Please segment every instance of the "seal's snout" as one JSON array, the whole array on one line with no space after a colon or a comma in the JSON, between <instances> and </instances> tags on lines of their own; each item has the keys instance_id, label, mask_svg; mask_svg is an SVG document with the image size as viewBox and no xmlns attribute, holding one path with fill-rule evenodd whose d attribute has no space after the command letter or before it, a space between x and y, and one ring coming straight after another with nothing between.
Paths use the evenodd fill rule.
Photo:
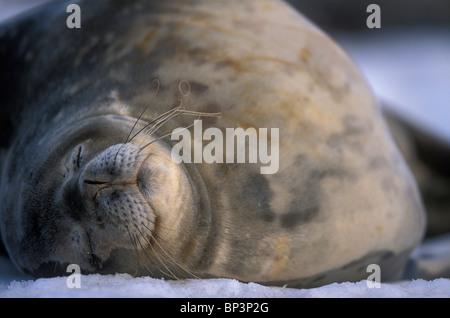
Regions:
<instances>
[{"instance_id":1,"label":"seal's snout","mask_svg":"<svg viewBox=\"0 0 450 318\"><path fill-rule=\"evenodd\" d=\"M124 183L136 181L136 175L140 166L147 155L149 154L143 151L141 152L139 147L133 144L130 143L126 144L118 144L108 148L89 162L84 172L84 180L87 184L118 183Z\"/></svg>"},{"instance_id":2,"label":"seal's snout","mask_svg":"<svg viewBox=\"0 0 450 318\"><path fill-rule=\"evenodd\" d=\"M78 184L81 194L83 202L90 215L97 219L97 221L110 223L130 233L139 233L146 232L153 229L154 219L154 212L138 186L138 179L143 179L139 172L141 166L149 153L141 152L138 146L129 143L127 144L118 144L110 147L92 159L81 172Z\"/></svg>"}]
</instances>

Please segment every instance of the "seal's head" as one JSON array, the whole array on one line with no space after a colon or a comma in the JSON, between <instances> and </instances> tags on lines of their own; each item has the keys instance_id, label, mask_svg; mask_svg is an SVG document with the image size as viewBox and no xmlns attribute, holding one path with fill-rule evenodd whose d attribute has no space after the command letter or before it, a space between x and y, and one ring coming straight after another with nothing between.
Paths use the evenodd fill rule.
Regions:
<instances>
[{"instance_id":1,"label":"seal's head","mask_svg":"<svg viewBox=\"0 0 450 318\"><path fill-rule=\"evenodd\" d=\"M68 264L78 264L84 271L107 273L119 271L134 274L142 270L154 273L160 270L166 274L171 274L170 263L179 263L176 255L182 255L178 249L185 248L183 243L197 217L194 199L195 191L191 185L190 178L183 165L175 164L170 157L170 150L163 143L143 131L136 133L146 127L142 120L135 128L136 119L112 115L104 115L77 122L68 127L61 127L60 131L51 131L40 140L41 146L48 151L22 156L30 159L16 169L20 174L27 175L14 191L21 194L21 199L8 200L6 210L8 223L20 231L1 231L8 234L4 237L7 247L17 252L11 253L16 264L25 271L40 276L52 276L63 273ZM136 135L125 142L124 138L134 129Z\"/></svg>"}]
</instances>

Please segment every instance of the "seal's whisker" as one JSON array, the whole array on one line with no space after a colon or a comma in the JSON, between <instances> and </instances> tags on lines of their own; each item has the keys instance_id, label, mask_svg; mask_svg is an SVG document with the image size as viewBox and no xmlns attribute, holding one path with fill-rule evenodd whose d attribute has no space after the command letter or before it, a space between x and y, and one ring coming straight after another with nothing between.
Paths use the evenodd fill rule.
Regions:
<instances>
[{"instance_id":1,"label":"seal's whisker","mask_svg":"<svg viewBox=\"0 0 450 318\"><path fill-rule=\"evenodd\" d=\"M116 153L115 157L114 158L114 162L116 162L117 157L119 153L123 146L129 142L129 139L131 135L137 124L143 115L147 110L150 105L150 102L145 108L144 110L138 117L131 129L125 141L119 148Z\"/></svg>"},{"instance_id":2,"label":"seal's whisker","mask_svg":"<svg viewBox=\"0 0 450 318\"><path fill-rule=\"evenodd\" d=\"M148 109L151 104L152 103L148 103L144 110L138 117L126 139L125 144L129 142L129 137L130 139L131 134L139 121L142 117L143 115ZM154 95L156 97L159 91L160 85L159 80L154 78L153 83L156 81L158 85ZM134 135L132 139L135 137Z\"/></svg>"},{"instance_id":3,"label":"seal's whisker","mask_svg":"<svg viewBox=\"0 0 450 318\"><path fill-rule=\"evenodd\" d=\"M158 116L153 120L138 131L128 142L130 142L138 135L144 130L150 127L156 123L159 123L160 120L165 121L165 118L176 112L176 110L180 108L180 106L178 106Z\"/></svg>"},{"instance_id":4,"label":"seal's whisker","mask_svg":"<svg viewBox=\"0 0 450 318\"><path fill-rule=\"evenodd\" d=\"M198 116L198 120L202 117L212 117L219 118L221 115L221 113L210 113L193 111L185 110L180 110L178 106L176 109L176 113L171 115L166 118L165 118L163 122L157 124L158 126L155 125L148 133L150 136L166 122L171 119L177 117L181 115L185 115ZM139 149L140 152L142 150L154 142L171 135L171 133L167 133L162 136L154 140L153 140L145 146ZM193 123L181 129L187 129L193 126L195 124Z\"/></svg>"},{"instance_id":5,"label":"seal's whisker","mask_svg":"<svg viewBox=\"0 0 450 318\"><path fill-rule=\"evenodd\" d=\"M161 126L166 122L172 119L181 115L185 115L198 116L198 120L201 117L214 117L219 118L221 115L221 113L210 113L193 111L181 109L177 109L174 114L172 114L166 118L164 120L161 124L158 124L158 127L154 126L151 130L149 130L148 134L151 135Z\"/></svg>"},{"instance_id":6,"label":"seal's whisker","mask_svg":"<svg viewBox=\"0 0 450 318\"><path fill-rule=\"evenodd\" d=\"M144 127L137 133L133 137L130 141L145 129L148 129L147 134L151 135L157 130L165 123L170 120L181 115L189 115L203 117L214 117L219 118L221 115L221 113L211 113L192 111L188 110L180 109L181 105L174 108L164 113L148 124Z\"/></svg>"},{"instance_id":7,"label":"seal's whisker","mask_svg":"<svg viewBox=\"0 0 450 318\"><path fill-rule=\"evenodd\" d=\"M174 279L179 280L179 279L166 264L167 259L163 259L159 256L163 256L164 255L159 255L156 250L152 243L146 238L142 232L138 229L138 231L140 235L144 240L146 244L150 246L156 258L153 258L147 253L145 248L141 243L139 238L138 237L138 241L145 255L147 260L154 264L158 269L159 271L165 275ZM154 242L156 241L154 237L150 232L149 234L150 236L152 241ZM155 263L155 259L159 262Z\"/></svg>"},{"instance_id":8,"label":"seal's whisker","mask_svg":"<svg viewBox=\"0 0 450 318\"><path fill-rule=\"evenodd\" d=\"M149 262L153 263L153 261L145 251L144 249L144 254L142 260L144 261L143 266L151 275L152 277L156 277L156 276L151 269L145 262L146 261L151 261ZM135 234L134 237L134 242L140 241L138 235ZM135 245L136 250L138 250L137 244L135 243L134 243ZM138 252L138 256L140 260L141 258L141 257ZM143 248L141 243L138 244ZM139 267L136 272L136 274L139 270Z\"/></svg>"},{"instance_id":9,"label":"seal's whisker","mask_svg":"<svg viewBox=\"0 0 450 318\"><path fill-rule=\"evenodd\" d=\"M153 128L158 125L160 126L169 120L173 118L177 117L181 115L189 115L203 117L213 117L218 118L221 116L221 112L215 113L199 112L190 110L180 109L180 105L170 111L165 113L166 115L160 118L159 117L153 121L152 120L152 124L153 122L158 120L158 123L157 123L149 130L154 131L158 129Z\"/></svg>"},{"instance_id":10,"label":"seal's whisker","mask_svg":"<svg viewBox=\"0 0 450 318\"><path fill-rule=\"evenodd\" d=\"M155 225L155 222L152 220L146 217L147 216L140 215L140 219L141 218L147 221L151 224Z\"/></svg>"},{"instance_id":11,"label":"seal's whisker","mask_svg":"<svg viewBox=\"0 0 450 318\"><path fill-rule=\"evenodd\" d=\"M164 135L153 140L145 145L146 146L141 147L139 151L141 151L148 147L149 146L153 143L162 139L171 135L171 133L166 133L168 134L164 134Z\"/></svg>"},{"instance_id":12,"label":"seal's whisker","mask_svg":"<svg viewBox=\"0 0 450 318\"><path fill-rule=\"evenodd\" d=\"M129 142L129 139L132 133L139 121L150 106L152 104L149 102L140 115L139 115L130 131L125 141L125 143L121 145L117 151L116 155L115 156L114 161L115 163L116 159L117 156L124 144L126 144ZM157 87L154 96L156 97L159 91L160 85L159 80L154 78L153 83L156 81L157 83ZM132 139L135 137L134 135Z\"/></svg>"},{"instance_id":13,"label":"seal's whisker","mask_svg":"<svg viewBox=\"0 0 450 318\"><path fill-rule=\"evenodd\" d=\"M169 228L161 225L158 225L158 227L169 231L176 231L172 228ZM142 217L146 220L150 222L148 223L154 224L156 223L152 221L145 217ZM162 240L164 239L160 237L159 237L158 238Z\"/></svg>"},{"instance_id":14,"label":"seal's whisker","mask_svg":"<svg viewBox=\"0 0 450 318\"><path fill-rule=\"evenodd\" d=\"M156 131L164 124L171 119L172 119L179 116L181 114L176 112L171 114L154 125L150 127L146 133L146 134L150 136Z\"/></svg>"},{"instance_id":15,"label":"seal's whisker","mask_svg":"<svg viewBox=\"0 0 450 318\"><path fill-rule=\"evenodd\" d=\"M137 263L136 264L136 270L134 274L133 273L134 278L137 274L139 270L140 264L139 262L140 258L139 251L137 247L136 243L132 236L129 228L127 224L125 224L131 242L133 246L134 250L136 253L136 259ZM152 273L151 273L152 275L154 274Z\"/></svg>"},{"instance_id":16,"label":"seal's whisker","mask_svg":"<svg viewBox=\"0 0 450 318\"><path fill-rule=\"evenodd\" d=\"M144 146L139 149L139 153L141 151L152 144L153 143L158 141L166 137L170 136L173 132L166 132L166 133L159 137L155 139L148 143ZM188 129L194 125L194 123L193 123L189 125L185 127L184 127L177 131L178 132L185 129Z\"/></svg>"},{"instance_id":17,"label":"seal's whisker","mask_svg":"<svg viewBox=\"0 0 450 318\"><path fill-rule=\"evenodd\" d=\"M150 231L150 235L155 243L164 253L169 260L174 264L184 271L190 275L195 278L200 278L182 266L169 255L166 251L159 243L154 237L152 233L151 234L151 229L148 228L145 224L141 223L144 227L145 227Z\"/></svg>"},{"instance_id":18,"label":"seal's whisker","mask_svg":"<svg viewBox=\"0 0 450 318\"><path fill-rule=\"evenodd\" d=\"M134 129L134 128L137 123L137 121L130 132L130 134L128 135L126 143L130 142L146 128L150 125L152 125L155 121L159 120L159 119L161 115L159 116L149 123L147 124L136 133L132 136L134 137L129 138L131 134ZM138 119L139 120L145 111L144 111Z\"/></svg>"},{"instance_id":19,"label":"seal's whisker","mask_svg":"<svg viewBox=\"0 0 450 318\"><path fill-rule=\"evenodd\" d=\"M150 232L151 234L151 238L156 241L157 238L160 241L165 242L169 242L171 241L166 238L164 238L160 236L156 233L150 230L148 227L141 223L141 225L142 225L147 228ZM166 229L168 230L172 230L161 226L158 227Z\"/></svg>"},{"instance_id":20,"label":"seal's whisker","mask_svg":"<svg viewBox=\"0 0 450 318\"><path fill-rule=\"evenodd\" d=\"M137 266L136 271L134 276L136 276L139 271L140 264L139 263L141 256L139 253L139 249L136 242L139 242L139 244L141 248L144 252L144 259L143 257L144 262L143 265L147 271L152 275L150 276L156 277L150 267L145 264L146 259L147 260L153 262L153 261L146 252L144 248L140 242L138 235L134 234L132 237L128 227L127 225L127 229L130 235L130 239L136 252L137 256Z\"/></svg>"},{"instance_id":21,"label":"seal's whisker","mask_svg":"<svg viewBox=\"0 0 450 318\"><path fill-rule=\"evenodd\" d=\"M221 112L212 113L202 112L195 111L182 109L182 110L179 111L184 115L190 115L204 117L211 117L220 118L222 114Z\"/></svg>"},{"instance_id":22,"label":"seal's whisker","mask_svg":"<svg viewBox=\"0 0 450 318\"><path fill-rule=\"evenodd\" d=\"M182 103L180 105L165 112L157 117L149 123L143 127L130 138L132 132L137 124L137 121L127 137L126 143L130 142L143 131L147 130L145 133L150 136L156 131L163 125L170 120L181 115L187 115L203 117L215 117L217 118L221 116L221 113L210 113L194 111L181 109ZM165 134L165 135L153 141L140 149L139 148L139 152L145 148L150 144L155 141L159 140L169 135L170 134ZM140 119L146 110L143 111L137 120L141 120ZM123 145L121 146L116 154L115 161L120 150ZM189 125L187 128L191 127L193 125Z\"/></svg>"},{"instance_id":23,"label":"seal's whisker","mask_svg":"<svg viewBox=\"0 0 450 318\"><path fill-rule=\"evenodd\" d=\"M158 260L170 274L164 273L167 275L178 280L180 279L170 270L170 269L160 257L156 251L153 245L144 235L140 229L134 224L135 227L142 237L147 244L153 249L154 253L154 254ZM141 240L138 240L139 244L140 244L142 249L144 252L145 254L145 249L142 245L140 241ZM148 234L153 238L153 240L156 244L156 240L153 237L151 233Z\"/></svg>"},{"instance_id":24,"label":"seal's whisker","mask_svg":"<svg viewBox=\"0 0 450 318\"><path fill-rule=\"evenodd\" d=\"M175 110L175 111L169 114L160 120L152 126L149 126L148 131L147 129L146 134L150 136L156 131L164 124L170 120L182 114L183 113L178 112L178 110Z\"/></svg>"},{"instance_id":25,"label":"seal's whisker","mask_svg":"<svg viewBox=\"0 0 450 318\"><path fill-rule=\"evenodd\" d=\"M138 235L135 235L135 239L139 244L141 250L143 251L144 261L150 261L152 264L154 261L146 251L145 247L142 244ZM145 265L144 265L147 270L152 274L152 276L156 277L147 265ZM171 276L159 268L158 270L164 273L165 275L169 276ZM154 248L152 246L152 248L154 252ZM157 266L156 263L155 266ZM143 263L145 264L145 262ZM137 247L137 244L136 245Z\"/></svg>"}]
</instances>

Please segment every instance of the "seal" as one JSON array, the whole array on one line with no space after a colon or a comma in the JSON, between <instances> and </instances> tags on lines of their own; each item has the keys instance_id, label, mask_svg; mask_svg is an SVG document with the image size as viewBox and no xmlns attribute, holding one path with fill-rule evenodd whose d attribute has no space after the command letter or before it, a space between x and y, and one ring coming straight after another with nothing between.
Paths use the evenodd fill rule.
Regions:
<instances>
[{"instance_id":1,"label":"seal","mask_svg":"<svg viewBox=\"0 0 450 318\"><path fill-rule=\"evenodd\" d=\"M388 110L393 108L385 105L384 110L384 116L389 126L392 135L405 160L410 168L417 183L423 200L427 215L427 225L425 234L425 238L447 234L450 230L450 168L447 163L450 159L450 142L437 135L428 128L403 117L393 111Z\"/></svg>"},{"instance_id":2,"label":"seal","mask_svg":"<svg viewBox=\"0 0 450 318\"><path fill-rule=\"evenodd\" d=\"M174 4L159 1L103 2L81 1L81 28L68 29L66 7L59 2L1 27L1 40L9 49L1 55L8 77L1 82L10 95L2 97L11 113L12 138L2 163L0 231L8 253L18 268L39 277L65 274L67 264L78 264L84 273L126 273L179 279L218 277L293 287L311 287L336 282L366 279L368 264L380 265L383 281L399 279L411 251L419 244L425 228L425 216L415 181L391 138L376 101L362 75L350 59L330 38L284 2L267 0L231 1L190 0ZM175 163L170 154L175 142L166 136L176 128L189 129L197 117L202 119L203 128L279 128L279 166L275 174L261 174L259 164L239 163Z\"/></svg>"}]
</instances>

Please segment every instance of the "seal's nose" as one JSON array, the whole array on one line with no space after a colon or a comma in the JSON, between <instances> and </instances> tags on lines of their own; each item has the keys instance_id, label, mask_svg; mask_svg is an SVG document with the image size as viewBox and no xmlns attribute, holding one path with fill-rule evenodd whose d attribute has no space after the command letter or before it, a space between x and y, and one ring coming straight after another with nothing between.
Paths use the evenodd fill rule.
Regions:
<instances>
[{"instance_id":1,"label":"seal's nose","mask_svg":"<svg viewBox=\"0 0 450 318\"><path fill-rule=\"evenodd\" d=\"M118 144L108 148L89 162L84 171L86 175L85 179L95 182L130 182L136 179L135 177L141 164L144 160L147 154L144 152L141 153L139 147L130 143L125 144Z\"/></svg>"},{"instance_id":2,"label":"seal's nose","mask_svg":"<svg viewBox=\"0 0 450 318\"><path fill-rule=\"evenodd\" d=\"M139 148L131 144L118 144L108 148L99 155L93 158L86 166L80 175L79 183L79 187L85 200L95 202L104 190L116 190L113 192L116 196L117 191L121 191L128 186L136 185L137 175L141 160L138 159L144 157L138 153Z\"/></svg>"},{"instance_id":3,"label":"seal's nose","mask_svg":"<svg viewBox=\"0 0 450 318\"><path fill-rule=\"evenodd\" d=\"M153 229L153 223L154 213L149 204L143 195L139 185L139 170L148 154L139 152L139 147L130 143L126 144L118 144L108 148L90 161L81 172L78 183L83 203L87 211L100 222L106 222L111 223L120 228L124 228L130 233L143 231L142 227Z\"/></svg>"}]
</instances>

